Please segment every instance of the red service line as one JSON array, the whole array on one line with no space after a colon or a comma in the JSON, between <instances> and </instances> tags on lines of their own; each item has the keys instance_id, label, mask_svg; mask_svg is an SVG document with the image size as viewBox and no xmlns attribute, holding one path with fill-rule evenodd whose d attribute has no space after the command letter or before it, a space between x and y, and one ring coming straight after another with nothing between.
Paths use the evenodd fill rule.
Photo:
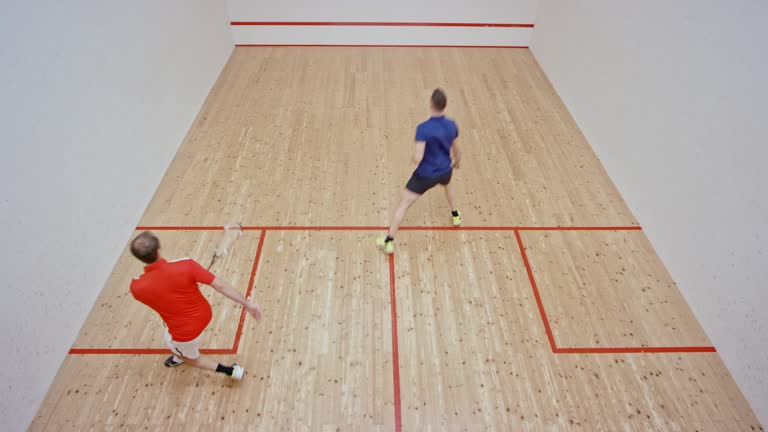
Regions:
<instances>
[{"instance_id":1,"label":"red service line","mask_svg":"<svg viewBox=\"0 0 768 432\"><path fill-rule=\"evenodd\" d=\"M68 354L140 354L144 355L151 354L163 354L167 355L171 353L170 348L71 348ZM217 354L226 355L236 353L230 348L225 349L200 349L201 354Z\"/></svg>"},{"instance_id":2,"label":"red service line","mask_svg":"<svg viewBox=\"0 0 768 432\"><path fill-rule=\"evenodd\" d=\"M169 348L71 348L68 354L167 354L171 352ZM232 348L222 349L200 349L201 354L215 354L224 355L237 354L247 312L243 306L241 312ZM263 248L266 231L262 228L256 254L254 260L248 287L244 297L249 298L254 287L255 282L255 278ZM219 229L223 229L223 227L212 228L204 227L197 227L198 230Z\"/></svg>"},{"instance_id":3,"label":"red service line","mask_svg":"<svg viewBox=\"0 0 768 432\"><path fill-rule=\"evenodd\" d=\"M263 248L266 230L262 229L260 236L256 254L253 265L248 287L245 295L246 299L250 298L255 282L255 278ZM241 312L232 350L235 355L238 351L247 311L243 305Z\"/></svg>"},{"instance_id":4,"label":"red service line","mask_svg":"<svg viewBox=\"0 0 768 432\"><path fill-rule=\"evenodd\" d=\"M537 305L541 316L548 341L553 352L555 352L557 349L553 334L537 287L535 281L529 261L519 231L515 230L515 235L520 251L530 282Z\"/></svg>"},{"instance_id":5,"label":"red service line","mask_svg":"<svg viewBox=\"0 0 768 432\"><path fill-rule=\"evenodd\" d=\"M225 226L137 226L135 230L142 231L172 231L176 230L183 231L198 231L219 230L223 230ZM243 230L247 229L246 227L242 227Z\"/></svg>"},{"instance_id":6,"label":"red service line","mask_svg":"<svg viewBox=\"0 0 768 432\"><path fill-rule=\"evenodd\" d=\"M417 231L421 230L430 231L516 231L614 231L637 230L643 230L638 226L597 226L593 227L581 226L558 226L528 227L506 226L462 226L458 227L446 226L439 226L425 227L413 226L411 227L400 227L399 230L412 231Z\"/></svg>"},{"instance_id":7,"label":"red service line","mask_svg":"<svg viewBox=\"0 0 768 432\"><path fill-rule=\"evenodd\" d=\"M479 27L502 28L533 28L535 24L529 23L477 23L455 22L305 22L283 21L233 21L229 24L233 26L357 26L394 27Z\"/></svg>"},{"instance_id":8,"label":"red service line","mask_svg":"<svg viewBox=\"0 0 768 432\"><path fill-rule=\"evenodd\" d=\"M557 226L553 227L518 227L514 229L517 231L635 231L633 230L641 231L643 227L637 226L569 226Z\"/></svg>"},{"instance_id":9,"label":"red service line","mask_svg":"<svg viewBox=\"0 0 768 432\"><path fill-rule=\"evenodd\" d=\"M395 277L395 267L394 254L389 254L389 268L390 284L392 335L393 376L394 396L395 426L396 432L402 432L402 427L401 402L400 385L399 362L398 335L397 328L396 294Z\"/></svg>"},{"instance_id":10,"label":"red service line","mask_svg":"<svg viewBox=\"0 0 768 432\"><path fill-rule=\"evenodd\" d=\"M641 226L513 226L462 226L458 227L448 226L403 226L398 229L404 231L621 231L642 230ZM242 230L255 231L375 231L388 230L388 226L243 226ZM224 226L137 226L135 230L168 231L180 230L185 231L223 230Z\"/></svg>"},{"instance_id":11,"label":"red service line","mask_svg":"<svg viewBox=\"0 0 768 432\"><path fill-rule=\"evenodd\" d=\"M584 348L580 347L568 348L561 348L557 346L535 279L530 262L527 256L520 232L525 229L515 229L515 234L523 262L525 266L532 289L544 327L549 342L553 353L558 354L619 354L642 353L692 353L717 352L713 346L673 347L602 347L598 348L590 347ZM641 227L593 227L588 230L641 230ZM573 230L584 230L584 227L574 227L570 229L558 229L562 231ZM546 230L546 228L533 228L529 230Z\"/></svg>"},{"instance_id":12,"label":"red service line","mask_svg":"<svg viewBox=\"0 0 768 432\"><path fill-rule=\"evenodd\" d=\"M375 231L388 229L387 227L375 226L267 226L262 228L263 230L278 231Z\"/></svg>"},{"instance_id":13,"label":"red service line","mask_svg":"<svg viewBox=\"0 0 768 432\"><path fill-rule=\"evenodd\" d=\"M472 48L483 49L488 48L511 49L526 49L530 46L485 45L405 45L383 44L236 44L235 47L304 47L327 48L349 47L366 48Z\"/></svg>"},{"instance_id":14,"label":"red service line","mask_svg":"<svg viewBox=\"0 0 768 432\"><path fill-rule=\"evenodd\" d=\"M552 352L559 354L616 354L639 353L695 353L716 352L715 347L709 346L702 346L698 347L642 347L592 348L557 348Z\"/></svg>"}]
</instances>

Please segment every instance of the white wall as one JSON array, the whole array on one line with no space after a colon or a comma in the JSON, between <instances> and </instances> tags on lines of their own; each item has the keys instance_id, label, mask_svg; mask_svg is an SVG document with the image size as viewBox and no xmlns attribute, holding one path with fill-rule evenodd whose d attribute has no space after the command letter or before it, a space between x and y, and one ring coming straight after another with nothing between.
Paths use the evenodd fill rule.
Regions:
<instances>
[{"instance_id":1,"label":"white wall","mask_svg":"<svg viewBox=\"0 0 768 432\"><path fill-rule=\"evenodd\" d=\"M225 4L203 0L68 2L49 0L32 2L3 2L0 8L0 121L0 224L3 228L2 275L0 294L0 384L0 429L13 431L26 429L126 242L231 51L232 44Z\"/></svg>"},{"instance_id":2,"label":"white wall","mask_svg":"<svg viewBox=\"0 0 768 432\"><path fill-rule=\"evenodd\" d=\"M390 0L386 2L367 0L330 0L319 2L304 0L228 0L231 22L271 22L315 23L321 22L392 23L478 23L533 24L537 0L477 0L469 4L464 0ZM236 44L315 44L346 45L464 45L527 46L533 29L524 27L460 27L438 26L322 26L315 25L261 26L232 26Z\"/></svg>"},{"instance_id":3,"label":"white wall","mask_svg":"<svg viewBox=\"0 0 768 432\"><path fill-rule=\"evenodd\" d=\"M768 203L768 30L768 3L761 1L684 1L619 2L608 0L540 0L531 49L630 206L763 424L768 424Z\"/></svg>"}]
</instances>

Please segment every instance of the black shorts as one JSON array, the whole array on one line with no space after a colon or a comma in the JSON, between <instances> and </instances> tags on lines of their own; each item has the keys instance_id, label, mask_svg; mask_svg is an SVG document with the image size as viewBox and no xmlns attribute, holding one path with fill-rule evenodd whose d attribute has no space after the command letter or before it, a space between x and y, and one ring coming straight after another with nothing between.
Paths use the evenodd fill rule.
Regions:
<instances>
[{"instance_id":1,"label":"black shorts","mask_svg":"<svg viewBox=\"0 0 768 432\"><path fill-rule=\"evenodd\" d=\"M452 175L452 169L447 172L439 176L429 177L422 176L414 172L412 176L406 185L408 190L417 194L423 194L438 184L445 185L450 183Z\"/></svg>"}]
</instances>

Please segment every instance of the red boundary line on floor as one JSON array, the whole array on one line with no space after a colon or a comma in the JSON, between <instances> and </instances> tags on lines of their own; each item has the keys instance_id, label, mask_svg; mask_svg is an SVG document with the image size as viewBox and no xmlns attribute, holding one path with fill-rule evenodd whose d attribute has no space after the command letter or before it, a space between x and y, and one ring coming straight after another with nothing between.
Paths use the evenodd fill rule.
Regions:
<instances>
[{"instance_id":1,"label":"red boundary line on floor","mask_svg":"<svg viewBox=\"0 0 768 432\"><path fill-rule=\"evenodd\" d=\"M613 348L557 348L553 353L562 354L610 354L633 353L690 353L713 352L717 352L714 346L696 346L692 347L627 347L623 348L619 347Z\"/></svg>"},{"instance_id":2,"label":"red boundary line on floor","mask_svg":"<svg viewBox=\"0 0 768 432\"><path fill-rule=\"evenodd\" d=\"M71 348L67 354L142 354L146 355L155 354L167 354L171 352L168 348ZM222 349L200 349L201 354L213 354L226 355L237 354L246 316L246 310L243 306L241 312L232 348ZM250 276L248 287L245 294L246 298L250 297L255 284L255 279L262 252L266 231L262 228Z\"/></svg>"},{"instance_id":3,"label":"red boundary line on floor","mask_svg":"<svg viewBox=\"0 0 768 432\"><path fill-rule=\"evenodd\" d=\"M557 350L556 344L554 338L551 327L544 309L543 303L534 279L532 271L519 231L515 230L514 232L519 247L523 262L527 272L534 296L540 313L548 341L553 352Z\"/></svg>"},{"instance_id":4,"label":"red boundary line on floor","mask_svg":"<svg viewBox=\"0 0 768 432\"><path fill-rule=\"evenodd\" d=\"M398 337L397 324L396 295L395 272L395 267L394 254L389 254L389 261L390 292L391 302L391 317L392 339L393 373L394 401L395 423L395 431L400 432L402 428L401 401L400 386Z\"/></svg>"},{"instance_id":5,"label":"red boundary line on floor","mask_svg":"<svg viewBox=\"0 0 768 432\"><path fill-rule=\"evenodd\" d=\"M398 229L404 231L417 231L421 230L428 231L614 231L643 230L640 226L548 226L537 227L515 226L462 226L458 227L446 226L403 226ZM243 226L242 230L277 231L369 231L388 230L388 226ZM189 231L222 230L224 226L137 226L135 230L174 231L178 230Z\"/></svg>"},{"instance_id":6,"label":"red boundary line on floor","mask_svg":"<svg viewBox=\"0 0 768 432\"><path fill-rule=\"evenodd\" d=\"M141 354L145 355L150 354L170 354L171 350L168 348L73 348L69 350L68 354ZM233 354L232 349L228 348L226 349L200 349L201 354L220 354L224 355Z\"/></svg>"},{"instance_id":7,"label":"red boundary line on floor","mask_svg":"<svg viewBox=\"0 0 768 432\"><path fill-rule=\"evenodd\" d=\"M534 24L530 23L478 23L456 22L303 22L281 21L231 21L230 26L359 26L382 27L479 27L502 28L534 28Z\"/></svg>"},{"instance_id":8,"label":"red boundary line on floor","mask_svg":"<svg viewBox=\"0 0 768 432\"><path fill-rule=\"evenodd\" d=\"M586 347L562 348L557 346L535 279L519 230L515 230L515 234L521 254L537 304L545 330L548 339L553 353L558 354L615 354L638 353L689 353L716 352L715 347L711 346L652 347L604 347L600 348Z\"/></svg>"},{"instance_id":9,"label":"red boundary line on floor","mask_svg":"<svg viewBox=\"0 0 768 432\"><path fill-rule=\"evenodd\" d=\"M266 234L266 230L261 230L259 241L250 277L248 286L245 297L249 299L255 284L255 279L258 268ZM243 305L236 332L235 339L232 350L232 354L236 354L238 351L247 311Z\"/></svg>"},{"instance_id":10,"label":"red boundary line on floor","mask_svg":"<svg viewBox=\"0 0 768 432\"><path fill-rule=\"evenodd\" d=\"M490 226L485 227L412 226L399 228L406 231L513 231L516 238L552 352L558 354L610 354L633 353L686 353L717 352L714 346L662 347L603 347L599 348L581 347L561 348L557 346L533 272L520 232L525 231L642 231L641 226L579 226L565 227L561 226L541 227ZM255 284L255 278L263 247L266 231L372 231L385 230L389 227L377 226L245 226L243 230L259 230L261 233L246 295L250 296ZM393 370L395 385L396 416L400 418L399 356L398 352L394 271L394 257L390 255L390 283L392 307L393 351ZM159 348L71 348L68 354L165 354L170 350ZM236 332L233 349L200 349L203 354L235 354L239 348L246 312L243 307ZM135 230L149 230L164 231L183 230L192 231L221 230L224 226L137 226Z\"/></svg>"},{"instance_id":11,"label":"red boundary line on floor","mask_svg":"<svg viewBox=\"0 0 768 432\"><path fill-rule=\"evenodd\" d=\"M479 49L490 48L517 49L528 49L529 46L488 45L405 45L383 44L236 44L235 47L304 47L327 48L349 47L370 48L475 48Z\"/></svg>"}]
</instances>

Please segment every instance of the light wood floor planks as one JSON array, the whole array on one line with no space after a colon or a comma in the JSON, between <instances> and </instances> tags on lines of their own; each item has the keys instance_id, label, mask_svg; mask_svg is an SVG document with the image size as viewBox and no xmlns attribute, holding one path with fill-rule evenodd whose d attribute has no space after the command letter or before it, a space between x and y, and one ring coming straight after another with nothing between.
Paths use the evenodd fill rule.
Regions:
<instances>
[{"instance_id":1,"label":"light wood floor planks","mask_svg":"<svg viewBox=\"0 0 768 432\"><path fill-rule=\"evenodd\" d=\"M413 169L408 163L416 125L428 117L428 98L433 88L441 85L448 93L448 115L457 119L466 156L456 182L467 225L633 225L637 223L528 50L420 49L338 48L334 49L238 48L233 55L165 177L140 224L145 225L217 225L232 217L246 225L386 225L397 195ZM425 225L444 225L447 209L441 194L430 194L415 206L405 223Z\"/></svg>"},{"instance_id":2,"label":"light wood floor planks","mask_svg":"<svg viewBox=\"0 0 768 432\"><path fill-rule=\"evenodd\" d=\"M716 352L620 353L568 353L567 349L633 347L708 347L710 342L642 231L401 230L391 262L372 245L380 230L344 228L385 226L413 166L408 166L415 126L428 117L428 95L437 85L448 91L448 115L457 119L465 152L463 167L454 176L466 227L635 227L639 225L528 50L405 48L236 48L139 223L145 226L219 226L236 221L260 229L247 230L236 251L213 270L245 293L256 260L253 294L264 306L263 322L246 319L235 355L231 353L241 309L211 291L215 319L204 335L203 348L223 349L222 362L238 361L250 372L241 384L188 367L163 368L164 354L70 354L64 362L30 429L34 431L92 430L285 431L749 431L763 430ZM141 264L124 252L73 346L79 349L163 349L160 320L131 298L127 283L141 272ZM215 239L215 230L157 230L169 259L190 256L207 264ZM422 198L406 216L406 226L438 227L450 224L444 196L438 189ZM538 290L534 291L518 241L519 235ZM337 230L284 230L289 226L343 227ZM546 314L555 348L551 345L542 314ZM392 308L398 311L394 333Z\"/></svg>"},{"instance_id":3,"label":"light wood floor planks","mask_svg":"<svg viewBox=\"0 0 768 432\"><path fill-rule=\"evenodd\" d=\"M711 344L678 289L655 253L646 236L640 231L568 231L552 232L530 231L522 234L538 287L559 347L605 347L694 346L707 346Z\"/></svg>"}]
</instances>

